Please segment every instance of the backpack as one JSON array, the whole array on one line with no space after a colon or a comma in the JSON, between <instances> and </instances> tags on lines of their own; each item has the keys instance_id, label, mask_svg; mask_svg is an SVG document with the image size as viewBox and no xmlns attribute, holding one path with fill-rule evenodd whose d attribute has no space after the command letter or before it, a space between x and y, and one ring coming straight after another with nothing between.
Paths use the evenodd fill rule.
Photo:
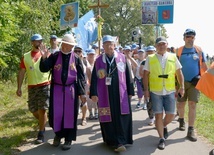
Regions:
<instances>
[{"instance_id":1,"label":"backpack","mask_svg":"<svg viewBox=\"0 0 214 155\"><path fill-rule=\"evenodd\" d=\"M203 63L202 60L202 51L201 47L200 47L196 45L194 45L194 49L195 47L197 54L198 52L199 57L199 61L200 75L202 75L206 70L203 69L202 64ZM182 46L177 49L176 50L176 54L177 56L179 60L182 53L184 46Z\"/></svg>"}]
</instances>

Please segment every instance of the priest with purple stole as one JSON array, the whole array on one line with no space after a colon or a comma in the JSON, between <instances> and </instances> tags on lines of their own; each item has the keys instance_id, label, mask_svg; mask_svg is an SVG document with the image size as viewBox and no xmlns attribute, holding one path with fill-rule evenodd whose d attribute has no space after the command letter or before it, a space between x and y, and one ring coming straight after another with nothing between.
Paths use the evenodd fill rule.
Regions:
<instances>
[{"instance_id":1,"label":"priest with purple stole","mask_svg":"<svg viewBox=\"0 0 214 155\"><path fill-rule=\"evenodd\" d=\"M54 141L53 142L53 146L57 147L61 144L61 139L64 138L64 143L62 146L62 150L67 150L71 148L71 142L76 140L77 132L77 123L78 109L79 97L81 100L81 102L86 103L85 88L86 83L84 74L82 61L80 59L72 50L76 43L74 38L72 34L65 34L62 39L61 50L56 52L53 54L49 55L49 53L45 46L41 47L42 58L40 62L40 70L43 72L51 71L50 107L49 108L49 124L53 129L55 133Z\"/></svg>"},{"instance_id":2,"label":"priest with purple stole","mask_svg":"<svg viewBox=\"0 0 214 155\"><path fill-rule=\"evenodd\" d=\"M119 152L126 151L125 145L129 144L133 144L132 129L132 114L130 101L134 91L133 89L133 85L130 74L130 68L124 55L114 50L115 46L115 42L113 37L109 35L103 36L103 43L104 53L99 56L96 60L92 73L91 81L90 94L91 99L95 102L98 102L99 118L103 140L107 145L115 147L114 151Z\"/></svg>"}]
</instances>

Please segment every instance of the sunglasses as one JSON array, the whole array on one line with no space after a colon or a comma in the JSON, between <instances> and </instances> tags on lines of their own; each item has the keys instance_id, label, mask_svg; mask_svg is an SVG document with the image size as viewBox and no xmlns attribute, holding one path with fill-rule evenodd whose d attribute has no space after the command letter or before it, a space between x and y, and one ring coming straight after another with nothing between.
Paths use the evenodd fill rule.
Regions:
<instances>
[{"instance_id":1,"label":"sunglasses","mask_svg":"<svg viewBox=\"0 0 214 155\"><path fill-rule=\"evenodd\" d=\"M185 38L189 38L194 39L194 36L185 36Z\"/></svg>"},{"instance_id":2,"label":"sunglasses","mask_svg":"<svg viewBox=\"0 0 214 155\"><path fill-rule=\"evenodd\" d=\"M75 53L81 53L83 51L81 50L74 50Z\"/></svg>"}]
</instances>

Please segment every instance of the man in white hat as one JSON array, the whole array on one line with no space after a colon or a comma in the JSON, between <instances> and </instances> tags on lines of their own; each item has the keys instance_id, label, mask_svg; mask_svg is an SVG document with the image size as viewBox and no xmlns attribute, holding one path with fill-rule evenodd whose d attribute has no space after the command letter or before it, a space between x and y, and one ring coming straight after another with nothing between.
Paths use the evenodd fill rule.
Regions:
<instances>
[{"instance_id":1,"label":"man in white hat","mask_svg":"<svg viewBox=\"0 0 214 155\"><path fill-rule=\"evenodd\" d=\"M72 34L65 34L62 39L61 50L55 53L48 56L49 54L48 50L44 47L41 48L42 58L40 62L40 70L43 72L48 72L50 69L52 74L51 83L50 99L49 118L49 122L55 133L53 144L55 147L59 146L61 142L61 138L65 138L64 143L62 147L63 150L67 150L71 148L71 142L76 140L77 128L77 121L78 109L79 97L82 103L86 103L85 91L85 78L83 70L83 66L82 62L78 56L72 51L73 48L76 44L75 40Z\"/></svg>"}]
</instances>

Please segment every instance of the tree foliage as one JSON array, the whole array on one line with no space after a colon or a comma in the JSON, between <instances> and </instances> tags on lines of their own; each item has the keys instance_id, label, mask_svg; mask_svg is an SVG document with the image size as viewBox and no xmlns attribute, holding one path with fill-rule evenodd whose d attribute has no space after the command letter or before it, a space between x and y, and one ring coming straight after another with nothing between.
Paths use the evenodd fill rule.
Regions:
<instances>
[{"instance_id":1,"label":"tree foliage","mask_svg":"<svg viewBox=\"0 0 214 155\"><path fill-rule=\"evenodd\" d=\"M38 0L40 1L32 0L0 0L0 46L0 80L8 80L15 79L15 77L19 67L20 60L24 53L28 52L31 48L30 38L34 33L38 33L42 35L46 44L49 44L49 38L50 34L56 34L57 36L61 36L66 32L60 30L60 9L61 5L74 2L76 0ZM131 34L132 30L138 27L141 29L142 33L141 35L143 44L148 45L154 43L155 37L154 26L150 25L143 26L141 23L141 2L137 0L101 0L102 4L109 4L109 8L105 8L101 9L101 15L104 19L103 31L103 35L106 34L114 35L119 37L119 40L122 45L131 44L132 42ZM80 8L79 9L79 18L89 11L89 5L93 5L97 4L98 0L78 0ZM98 15L98 9L94 9L95 14ZM136 43L139 40L135 40Z\"/></svg>"}]
</instances>

